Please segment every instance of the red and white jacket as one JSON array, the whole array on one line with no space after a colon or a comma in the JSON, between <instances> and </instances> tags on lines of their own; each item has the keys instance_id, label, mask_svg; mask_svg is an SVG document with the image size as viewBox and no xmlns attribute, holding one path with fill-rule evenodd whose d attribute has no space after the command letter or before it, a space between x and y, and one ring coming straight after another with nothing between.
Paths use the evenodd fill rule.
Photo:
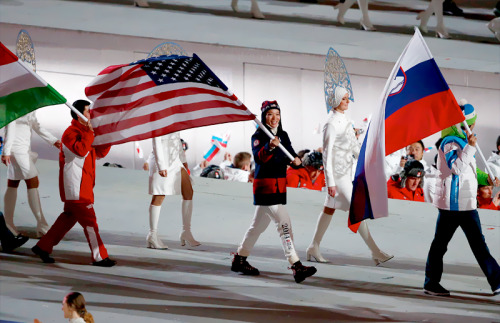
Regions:
<instances>
[{"instance_id":1,"label":"red and white jacket","mask_svg":"<svg viewBox=\"0 0 500 323\"><path fill-rule=\"evenodd\" d=\"M95 162L96 158L102 158L108 154L110 147L95 149L91 146L94 140L94 133L75 119L71 124L64 132L61 140L62 144L59 160L60 169L59 180L60 194L62 202L85 203L93 204L94 200L93 188L95 185Z\"/></svg>"}]
</instances>

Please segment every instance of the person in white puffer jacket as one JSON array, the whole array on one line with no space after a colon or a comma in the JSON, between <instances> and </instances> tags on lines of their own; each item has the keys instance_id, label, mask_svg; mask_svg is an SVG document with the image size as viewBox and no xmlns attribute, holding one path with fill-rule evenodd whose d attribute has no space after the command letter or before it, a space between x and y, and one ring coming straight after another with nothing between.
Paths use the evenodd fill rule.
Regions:
<instances>
[{"instance_id":1,"label":"person in white puffer jacket","mask_svg":"<svg viewBox=\"0 0 500 323\"><path fill-rule=\"evenodd\" d=\"M490 253L482 233L476 200L478 183L484 185L488 182L496 186L500 184L499 178L491 179L485 173L477 170L475 156L477 139L475 134L466 134L458 124L442 131L443 140L440 145L438 153L436 188L433 203L439 210L434 238L429 251L425 272L424 292L431 295L442 296L449 296L450 292L440 285L443 269L443 258L447 250L447 246L457 228L461 227L468 241L472 251L477 261L486 277L494 294L500 294L500 268L497 262ZM466 120L472 131L477 117L473 106L464 102L462 107Z\"/></svg>"},{"instance_id":2,"label":"person in white puffer jacket","mask_svg":"<svg viewBox=\"0 0 500 323\"><path fill-rule=\"evenodd\" d=\"M496 144L497 151L493 151L490 157L488 158L487 163L490 168L492 171L494 176L498 178L500 178L500 135L497 139ZM499 187L495 187L493 191L493 196L496 196L496 194L500 189Z\"/></svg>"},{"instance_id":3,"label":"person in white puffer jacket","mask_svg":"<svg viewBox=\"0 0 500 323\"><path fill-rule=\"evenodd\" d=\"M31 150L31 135L34 130L43 140L59 149L62 142L40 125L36 116L36 110L9 123L5 129L5 145L2 154L1 160L7 167L7 177L8 181L4 199L5 206L4 215L7 226L12 233L17 236L19 232L13 222L15 208L17 197L17 189L21 180L26 181L29 205L37 221L36 233L39 238L47 232L49 228L41 208L38 188L39 186L38 171L35 165L38 156L39 155Z\"/></svg>"},{"instance_id":4,"label":"person in white puffer jacket","mask_svg":"<svg viewBox=\"0 0 500 323\"><path fill-rule=\"evenodd\" d=\"M348 117L344 112L348 109L349 99L349 95L346 89L342 87L336 87L334 95L335 97L332 104L334 108L323 130L323 163L327 189L327 193L323 211L319 215L316 229L311 243L307 250L307 260L315 259L318 262L329 262L321 254L319 250L320 243L330 223L336 209L348 211L351 203L351 198L353 186L352 181L352 173L353 165L360 152L361 145L357 140L352 121ZM366 244L372 252L372 258L376 265L390 260L393 256L381 251L373 239L368 228L367 221L362 221L359 226L358 231Z\"/></svg>"},{"instance_id":5,"label":"person in white puffer jacket","mask_svg":"<svg viewBox=\"0 0 500 323\"><path fill-rule=\"evenodd\" d=\"M182 217L183 229L180 235L180 242L183 247L187 242L190 246L195 247L202 244L195 240L191 232L191 223L193 204L193 190L191 180L187 171L188 167L179 132L176 132L159 137L153 138L153 152L149 159L149 194L153 196L149 209L150 229L147 239L148 248L161 249L169 249L158 237L157 229L161 208L165 195L182 195Z\"/></svg>"}]
</instances>

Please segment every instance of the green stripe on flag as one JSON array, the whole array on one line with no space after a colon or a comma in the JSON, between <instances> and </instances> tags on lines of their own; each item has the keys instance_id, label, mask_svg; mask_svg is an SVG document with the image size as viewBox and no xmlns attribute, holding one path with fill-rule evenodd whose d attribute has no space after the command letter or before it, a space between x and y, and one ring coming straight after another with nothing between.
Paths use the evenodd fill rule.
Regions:
<instances>
[{"instance_id":1,"label":"green stripe on flag","mask_svg":"<svg viewBox=\"0 0 500 323\"><path fill-rule=\"evenodd\" d=\"M28 89L13 93L3 97L0 97L0 129L12 121L17 119L41 107L50 105L63 104L67 101L64 97L48 84L46 87L37 87Z\"/></svg>"}]
</instances>

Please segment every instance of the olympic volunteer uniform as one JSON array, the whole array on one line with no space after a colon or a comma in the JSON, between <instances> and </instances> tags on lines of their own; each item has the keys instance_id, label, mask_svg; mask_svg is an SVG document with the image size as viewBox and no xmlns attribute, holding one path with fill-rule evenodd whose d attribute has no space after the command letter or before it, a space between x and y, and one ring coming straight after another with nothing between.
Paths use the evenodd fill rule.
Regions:
<instances>
[{"instance_id":1,"label":"olympic volunteer uniform","mask_svg":"<svg viewBox=\"0 0 500 323\"><path fill-rule=\"evenodd\" d=\"M95 164L96 158L102 158L108 154L110 147L104 148L95 148L91 146L94 140L94 133L84 125L76 120L72 120L71 125L67 128L62 137L62 146L59 159L59 186L61 199L64 204L64 209L46 235L42 237L36 245L43 251L50 254L55 246L77 222L82 226L91 251L91 256L94 263L108 258L108 254L100 236L93 205L94 201L95 171Z\"/></svg>"},{"instance_id":2,"label":"olympic volunteer uniform","mask_svg":"<svg viewBox=\"0 0 500 323\"><path fill-rule=\"evenodd\" d=\"M31 136L34 131L45 141L52 146L59 140L39 124L35 111L34 111L8 124L5 129L5 143L2 155L11 157L10 162L7 166L7 179L12 180L26 180L34 178L38 176L38 171L35 165L38 155L36 152L31 151ZM40 236L46 233L48 229L48 225L44 217L41 207L38 188L30 188L27 193L30 207L37 221L37 234ZM4 198L5 204L5 219L8 227L16 236L19 234L13 222L15 208L17 197L17 187L7 187Z\"/></svg>"}]
</instances>

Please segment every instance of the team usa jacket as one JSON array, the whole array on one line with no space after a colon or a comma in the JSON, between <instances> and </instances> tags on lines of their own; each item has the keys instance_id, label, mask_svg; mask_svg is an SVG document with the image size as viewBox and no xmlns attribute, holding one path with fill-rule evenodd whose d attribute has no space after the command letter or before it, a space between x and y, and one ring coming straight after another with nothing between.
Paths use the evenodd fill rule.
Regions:
<instances>
[{"instance_id":1,"label":"team usa jacket","mask_svg":"<svg viewBox=\"0 0 500 323\"><path fill-rule=\"evenodd\" d=\"M286 204L286 188L287 184L286 175L287 167L291 162L289 158L277 147L271 151L269 144L270 139L262 130L258 129L251 138L253 154L255 162L255 178L253 183L254 205L269 205ZM279 137L281 143L293 157L298 157L293 149L287 133L279 127L276 135Z\"/></svg>"},{"instance_id":2,"label":"team usa jacket","mask_svg":"<svg viewBox=\"0 0 500 323\"><path fill-rule=\"evenodd\" d=\"M63 202L84 203L92 204L94 201L93 187L95 186L95 164L96 158L102 158L108 154L110 147L95 149L92 145L94 138L94 133L84 125L73 119L71 124L64 132L61 140L62 144L59 159L60 170L59 177L60 196Z\"/></svg>"}]
</instances>

